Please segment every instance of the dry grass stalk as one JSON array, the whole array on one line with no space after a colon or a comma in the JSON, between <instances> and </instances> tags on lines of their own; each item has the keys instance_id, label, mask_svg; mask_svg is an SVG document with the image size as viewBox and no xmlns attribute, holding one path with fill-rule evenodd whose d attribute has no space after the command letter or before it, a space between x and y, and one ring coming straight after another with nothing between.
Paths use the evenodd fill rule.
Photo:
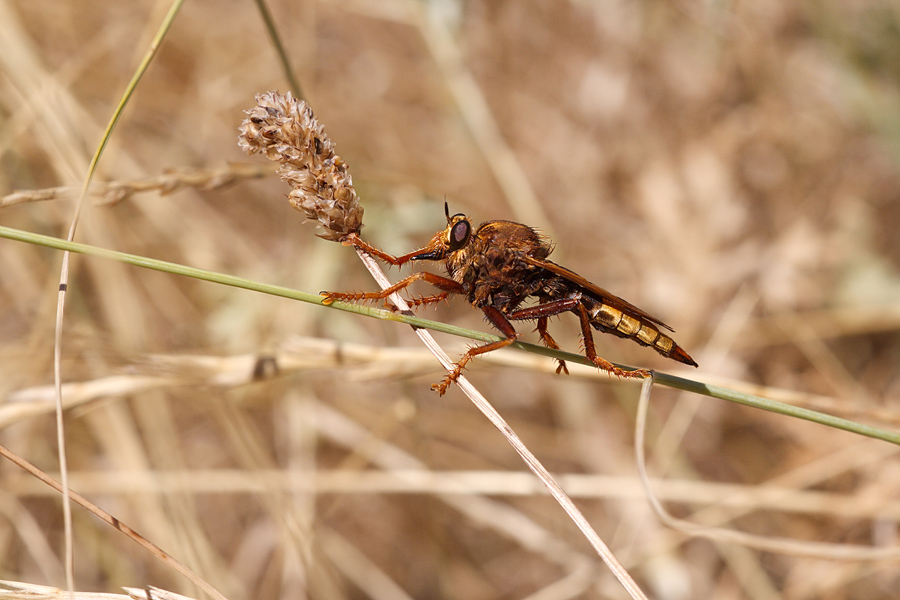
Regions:
<instances>
[{"instance_id":1,"label":"dry grass stalk","mask_svg":"<svg viewBox=\"0 0 900 600\"><path fill-rule=\"evenodd\" d=\"M898 165L890 153L897 80L889 66L897 53L889 3L788 3L768 2L669 6L655 3L501 3L487 11L478 3L441 3L451 34L436 41L416 6L398 2L300 3L289 14L292 49L310 92L327 108L327 130L353 168L358 193L402 211L367 211L368 227L400 240L431 230L432 199L447 195L480 217L505 216L528 223L520 198L498 183L502 154L491 154L463 123L485 109L527 174L572 265L670 315L700 348L724 319L725 306L746 286L751 304L722 341L704 350L704 377L819 410L897 423L896 313L898 255ZM171 466L194 442L224 398L257 398L243 419L268 433L266 446L281 462L327 469L335 455L309 455L289 421L298 411L297 391L321 398L360 423L360 445L388 437L436 470L481 468L474 456L516 472L504 441L454 398L437 403L425 386L404 378L347 384L352 370L338 373L335 393L316 375L256 382L246 390L201 385L185 393L174 385L140 388L125 404L114 397L68 413L80 430L70 447L76 470L105 469L111 476ZM107 105L129 75L135 42L148 25L145 13L114 14L105 3L4 3L1 99L9 123L4 138L6 189L51 187L76 182ZM649 431L678 430L667 454L653 438L647 441L669 482L689 478L765 487L812 461L826 463L819 478L794 480L795 488L853 493L841 518L755 512L740 516L742 530L832 541L896 543L896 510L878 518L869 502L899 497L897 459L871 455L852 464L840 457L856 438L714 401L670 401L657 389ZM79 261L79 302L70 304L67 380L102 383L139 353L238 353L272 349L290 332L314 337L326 312L241 292L235 294L89 259ZM237 98L252 98L254 86L283 77L255 28L253 9L225 11L209 2L184 13L176 46L142 83L142 102L126 115L127 134L103 168L117 182L170 165L215 166L241 157L233 136ZM190 190L176 202L153 199L91 214L105 226L81 228L82 241L247 275L260 281L291 280L301 289L366 286L334 245L295 235L281 204L248 207L249 185L196 201ZM496 535L432 496L392 497L340 495L326 501L353 509L315 512L313 533L334 528L382 566L414 597L439 596L451 565L455 596L477 598L559 593L557 561L518 542L491 544ZM592 522L614 524L629 569L663 585L655 597L895 598L900 581L896 564L870 565L752 552L734 560L726 547L671 531L632 499L584 503ZM509 384L492 389L492 400L531 442L553 450L560 472L629 474L633 461L630 402L609 400L618 388L535 374L530 367L485 369L487 362L520 358L512 353L485 358L469 375ZM0 240L3 389L30 391L47 382L46 303L57 261L29 246ZM114 500L159 541L178 539L218 547L225 556L277 518L257 512L258 496L216 499L215 492L185 499L203 503L196 511L165 512L164 488L153 495L126 493ZM290 559L282 540L270 539L259 559L209 569L213 581L234 577L261 596L303 597L294 574L333 572L339 556L321 551L314 566ZM7 578L60 586L28 566L45 564L23 534L3 537ZM62 230L69 204L58 202L2 210L4 223L35 231ZM841 358L872 401L858 401L804 346L810 328ZM34 416L3 435L36 457L55 451L52 436L14 436L46 429L48 418ZM47 500L24 496L5 488L32 515L52 548L60 521ZM593 568L584 597L615 596L597 590L609 582L575 529L544 523L583 553ZM97 427L89 438L82 426L113 413L134 418L146 435L123 449L119 427ZM354 318L352 340L388 348L378 336L404 333ZM118 576L92 567L79 572L77 589L103 590ZM497 501L520 506L543 522L555 518L543 499ZM146 553L119 553L115 562L133 573L148 573ZM457 92L455 67L463 68L487 102ZM204 447L221 457L232 456L226 442L210 434ZM394 406L415 407L415 421L391 420ZM676 514L695 523L712 524L686 503ZM445 39L459 61L444 63L434 45ZM89 534L87 555L115 553ZM210 43L210 34L230 36L234 53ZM804 495L795 499L805 512L824 500ZM807 328L783 327L781 314L794 315ZM175 578L153 582L188 595ZM613 339L617 358L639 357ZM770 578L767 589L757 589L748 573ZM380 502L376 531L365 508ZM372 534L390 527L396 534L387 541ZM302 269L289 260L299 256L315 261ZM356 457L356 447L341 446L342 456ZM431 423L455 439L432 435ZM459 562L468 551L484 560ZM691 585L678 588L679 572Z\"/></svg>"},{"instance_id":2,"label":"dry grass stalk","mask_svg":"<svg viewBox=\"0 0 900 600\"><path fill-rule=\"evenodd\" d=\"M426 351L412 347L384 347L350 343L323 338L293 336L283 340L267 354L251 353L227 355L170 353L145 355L134 360L127 373L91 378L64 384L63 388L66 410L97 400L139 394L154 390L172 390L185 385L207 385L233 389L271 377L282 377L301 372L312 372L342 368L348 379L360 382L413 377L433 369L433 356ZM847 417L896 424L900 417L893 411L869 405L863 406L849 405L835 397L803 393L781 388L755 386L732 379L709 377L707 382L786 403ZM0 396L0 431L25 419L53 411L54 386L37 385L22 388ZM535 373L554 374L555 365L543 357L522 353L489 353L480 358L479 364L508 367ZM609 378L592 367L571 363L570 378L603 381Z\"/></svg>"},{"instance_id":3,"label":"dry grass stalk","mask_svg":"<svg viewBox=\"0 0 900 600\"><path fill-rule=\"evenodd\" d=\"M648 379L643 382L635 427L636 431L634 441L636 458L640 479L653 511L661 521L673 529L689 535L736 544L755 549L792 555L834 560L866 560L870 561L893 560L900 558L900 547L895 545L888 547L867 546L848 543L832 543L791 539L770 535L757 535L736 530L696 523L675 517L664 508L650 481L644 448L650 395L652 387L652 379ZM866 444L866 454L871 454L871 450L887 452L886 456L896 455L896 448L872 444L872 449ZM728 520L734 519L735 515L729 515Z\"/></svg>"},{"instance_id":4,"label":"dry grass stalk","mask_svg":"<svg viewBox=\"0 0 900 600\"><path fill-rule=\"evenodd\" d=\"M363 210L359 205L346 164L334 153L333 146L307 104L294 99L289 92L282 96L275 92L257 95L258 108L248 110L249 118L242 123L239 144L248 153L265 153L267 157L280 163L279 174L295 188L288 197L292 205L312 219L317 219L326 232L318 236L334 241L340 241L358 233L362 225ZM645 594L610 550L567 494L492 405L462 374L456 380L457 385L502 434L585 536L595 550L632 598L645 599ZM453 372L456 366L427 330L415 327L417 335L448 372ZM383 290L392 285L372 256L357 247L357 254ZM390 296L399 310L411 314L409 307L398 292Z\"/></svg>"},{"instance_id":5,"label":"dry grass stalk","mask_svg":"<svg viewBox=\"0 0 900 600\"><path fill-rule=\"evenodd\" d=\"M128 594L99 593L95 592L65 591L58 588L23 582L0 580L0 585L10 589L0 589L0 600L65 600L69 599L78 600L194 600L189 597L152 586L145 588L123 588Z\"/></svg>"},{"instance_id":6,"label":"dry grass stalk","mask_svg":"<svg viewBox=\"0 0 900 600\"><path fill-rule=\"evenodd\" d=\"M207 168L195 168L183 167L169 170L160 175L141 179L95 183L90 188L89 195L100 198L99 203L105 205L114 205L131 198L136 194L154 191L162 195L167 195L184 188L195 188L207 191L220 189L242 180L265 177L271 172L256 165L233 163L223 167ZM0 198L0 208L26 203L54 200L75 196L80 192L80 188L73 186L61 186L34 190L18 190Z\"/></svg>"},{"instance_id":7,"label":"dry grass stalk","mask_svg":"<svg viewBox=\"0 0 900 600\"><path fill-rule=\"evenodd\" d=\"M124 523L84 497L68 489L67 498L79 505L142 547L173 570L179 573L209 595L214 600L228 600L216 588L148 539ZM21 468L37 479L46 484L61 494L66 490L63 483L55 480L44 472L23 458L0 445L0 455ZM71 579L69 579L69 593L74 592ZM66 474L63 467L62 473Z\"/></svg>"}]
</instances>

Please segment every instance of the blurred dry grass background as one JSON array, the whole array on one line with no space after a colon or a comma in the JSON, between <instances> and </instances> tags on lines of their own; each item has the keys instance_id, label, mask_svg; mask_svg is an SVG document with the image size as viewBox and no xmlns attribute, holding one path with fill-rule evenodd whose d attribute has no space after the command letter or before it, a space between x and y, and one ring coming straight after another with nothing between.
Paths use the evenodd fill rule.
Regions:
<instances>
[{"instance_id":1,"label":"blurred dry grass background","mask_svg":"<svg viewBox=\"0 0 900 600\"><path fill-rule=\"evenodd\" d=\"M688 376L797 391L794 401L859 420L895 426L900 418L900 67L900 7L890 0L720 3L677 2L271 1L309 102L350 167L366 209L364 237L393 253L418 247L443 225L442 200L476 220L499 218L526 221L551 233L559 243L554 258L676 327L678 340L702 365ZM442 598L619 598L624 594L558 507L536 488L504 440L455 389L439 400L428 388L440 375L406 327L75 255L63 345L63 378L81 404L66 414L72 486L202 573L231 598ZM653 598L896 599L900 578L897 562L828 561L754 551L683 536L659 525L636 485L632 440L635 387L592 376L555 377L546 358L509 368L479 359L468 373L551 470L567 476L580 508ZM888 445L716 401L656 390L652 407L651 468L678 516L773 536L880 546L900 544L900 460ZM164 3L31 0L0 2L0 192L78 185L104 125L168 4ZM102 158L100 180L123 182L157 176L170 169L216 169L236 161L269 167L240 155L236 128L257 92L288 89L252 2L188 2ZM318 239L284 199L288 188L272 176L217 189L136 194L113 206L90 206L79 225L78 241L316 292L375 287L350 250ZM0 249L0 441L52 473L56 464L53 420L42 395L52 380L52 336L60 256L56 251L3 240ZM59 502L8 464L0 464L0 578L61 586ZM155 585L190 595L196 592L131 543L76 508L76 574L79 590ZM64 237L74 204L70 198L4 207L1 224ZM630 342L597 338L601 355L623 363L677 371L677 366ZM423 315L485 330L478 313L458 300ZM788 491L774 498L703 509L711 503L776 484ZM281 377L245 383L258 356L283 358ZM579 348L574 319L562 318L550 329L567 350ZM448 338L451 354L464 343Z\"/></svg>"}]
</instances>

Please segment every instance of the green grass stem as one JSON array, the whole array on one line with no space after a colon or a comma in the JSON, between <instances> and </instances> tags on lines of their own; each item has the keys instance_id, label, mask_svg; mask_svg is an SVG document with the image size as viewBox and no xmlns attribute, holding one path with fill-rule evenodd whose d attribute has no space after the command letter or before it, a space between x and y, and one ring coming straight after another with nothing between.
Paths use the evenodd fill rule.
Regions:
<instances>
[{"instance_id":1,"label":"green grass stem","mask_svg":"<svg viewBox=\"0 0 900 600\"><path fill-rule=\"evenodd\" d=\"M125 253L11 228L0 226L0 237L62 250L109 259L144 268L259 292L318 305L325 306L320 295L169 262ZM812 422L900 445L900 432L883 429L807 409L713 385L656 371L653 377L656 384L736 403ZM335 302L327 308L354 313L481 341L493 341L501 338L497 335L480 332L397 312L350 303ZM583 356L523 342L516 342L513 347L533 353L576 363L591 365Z\"/></svg>"}]
</instances>

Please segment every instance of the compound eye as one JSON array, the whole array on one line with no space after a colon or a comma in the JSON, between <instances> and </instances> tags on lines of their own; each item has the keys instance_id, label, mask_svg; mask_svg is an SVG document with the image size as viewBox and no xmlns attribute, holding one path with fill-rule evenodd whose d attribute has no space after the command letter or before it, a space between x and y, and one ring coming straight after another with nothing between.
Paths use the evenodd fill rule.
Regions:
<instances>
[{"instance_id":1,"label":"compound eye","mask_svg":"<svg viewBox=\"0 0 900 600\"><path fill-rule=\"evenodd\" d=\"M448 243L450 251L455 251L463 247L467 242L470 236L470 226L469 222L463 219L453 224L450 230Z\"/></svg>"}]
</instances>

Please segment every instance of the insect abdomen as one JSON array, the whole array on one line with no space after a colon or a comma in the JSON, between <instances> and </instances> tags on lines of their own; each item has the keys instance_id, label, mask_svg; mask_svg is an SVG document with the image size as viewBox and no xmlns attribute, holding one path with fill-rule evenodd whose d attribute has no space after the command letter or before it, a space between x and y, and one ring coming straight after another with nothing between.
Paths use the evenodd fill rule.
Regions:
<instances>
[{"instance_id":1,"label":"insect abdomen","mask_svg":"<svg viewBox=\"0 0 900 600\"><path fill-rule=\"evenodd\" d=\"M598 330L633 340L642 345L651 347L665 357L687 364L696 366L696 362L670 337L662 333L655 325L634 317L622 311L604 303L597 302L588 309L591 317L591 324Z\"/></svg>"}]
</instances>

